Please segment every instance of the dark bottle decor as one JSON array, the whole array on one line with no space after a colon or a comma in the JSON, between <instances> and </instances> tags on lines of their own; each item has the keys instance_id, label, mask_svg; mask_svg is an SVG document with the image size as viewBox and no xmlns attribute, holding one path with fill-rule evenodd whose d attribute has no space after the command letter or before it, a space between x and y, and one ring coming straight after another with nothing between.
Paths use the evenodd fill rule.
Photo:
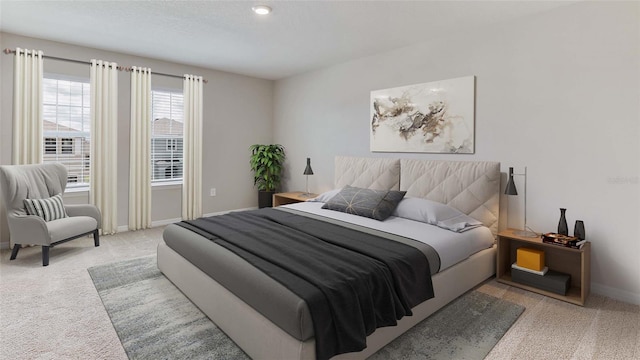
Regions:
<instances>
[{"instance_id":1,"label":"dark bottle decor","mask_svg":"<svg viewBox=\"0 0 640 360\"><path fill-rule=\"evenodd\" d=\"M558 225L558 234L567 235L568 235L568 227L565 215L566 209L564 208L560 208L561 213L560 218Z\"/></svg>"},{"instance_id":2,"label":"dark bottle decor","mask_svg":"<svg viewBox=\"0 0 640 360\"><path fill-rule=\"evenodd\" d=\"M585 238L585 233L584 222L580 220L578 220L575 222L574 231L574 236L580 239L580 240L584 240Z\"/></svg>"}]
</instances>

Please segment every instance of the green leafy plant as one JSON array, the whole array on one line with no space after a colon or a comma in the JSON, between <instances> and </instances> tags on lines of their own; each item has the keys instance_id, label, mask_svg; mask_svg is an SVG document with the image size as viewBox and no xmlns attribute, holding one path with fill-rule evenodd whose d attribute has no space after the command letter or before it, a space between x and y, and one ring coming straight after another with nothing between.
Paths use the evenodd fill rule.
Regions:
<instances>
[{"instance_id":1,"label":"green leafy plant","mask_svg":"<svg viewBox=\"0 0 640 360\"><path fill-rule=\"evenodd\" d=\"M250 147L251 155L250 161L251 169L254 173L254 185L256 185L260 191L275 191L280 184L283 165L285 157L285 150L283 146L279 144L263 145L259 144L255 144Z\"/></svg>"}]
</instances>

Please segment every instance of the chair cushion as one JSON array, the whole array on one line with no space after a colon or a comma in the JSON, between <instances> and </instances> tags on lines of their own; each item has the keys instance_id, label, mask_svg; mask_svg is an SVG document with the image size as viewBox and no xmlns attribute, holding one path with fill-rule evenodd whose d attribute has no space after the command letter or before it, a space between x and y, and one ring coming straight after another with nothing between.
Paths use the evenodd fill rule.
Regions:
<instances>
[{"instance_id":1,"label":"chair cushion","mask_svg":"<svg viewBox=\"0 0 640 360\"><path fill-rule=\"evenodd\" d=\"M47 222L58 219L68 217L64 207L61 194L58 194L45 199L24 199L23 201L27 214L39 216Z\"/></svg>"},{"instance_id":2,"label":"chair cushion","mask_svg":"<svg viewBox=\"0 0 640 360\"><path fill-rule=\"evenodd\" d=\"M85 233L91 232L97 228L97 222L94 218L87 216L75 216L73 217L68 217L51 221L46 223L51 239L51 243L63 240Z\"/></svg>"}]
</instances>

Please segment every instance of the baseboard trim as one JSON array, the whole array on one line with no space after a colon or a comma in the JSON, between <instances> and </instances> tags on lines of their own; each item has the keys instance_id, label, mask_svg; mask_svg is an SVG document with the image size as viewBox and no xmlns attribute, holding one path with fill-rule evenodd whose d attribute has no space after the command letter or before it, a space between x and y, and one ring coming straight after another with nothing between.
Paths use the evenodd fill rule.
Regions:
<instances>
[{"instance_id":1,"label":"baseboard trim","mask_svg":"<svg viewBox=\"0 0 640 360\"><path fill-rule=\"evenodd\" d=\"M257 207L250 207L248 208L244 208L232 210L230 210L218 212L203 214L203 217L215 216L220 215L226 214L232 212L242 211L253 210L257 209Z\"/></svg>"},{"instance_id":2,"label":"baseboard trim","mask_svg":"<svg viewBox=\"0 0 640 360\"><path fill-rule=\"evenodd\" d=\"M182 220L181 218L175 218L171 219L168 219L152 221L151 226L151 228L168 225L169 224L178 222ZM130 231L128 227L128 225L119 225L117 229L118 233L123 232Z\"/></svg>"},{"instance_id":3,"label":"baseboard trim","mask_svg":"<svg viewBox=\"0 0 640 360\"><path fill-rule=\"evenodd\" d=\"M592 283L591 288L592 292L596 294L608 297L625 302L637 305L640 305L640 294L627 291L619 289L596 283Z\"/></svg>"}]
</instances>

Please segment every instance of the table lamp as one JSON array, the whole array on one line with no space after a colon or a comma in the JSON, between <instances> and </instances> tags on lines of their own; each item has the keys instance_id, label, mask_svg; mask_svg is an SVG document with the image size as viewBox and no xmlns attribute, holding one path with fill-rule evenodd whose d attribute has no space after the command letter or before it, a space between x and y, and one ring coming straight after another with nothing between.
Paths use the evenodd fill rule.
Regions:
<instances>
[{"instance_id":1,"label":"table lamp","mask_svg":"<svg viewBox=\"0 0 640 360\"><path fill-rule=\"evenodd\" d=\"M308 183L309 175L313 175L314 174L310 164L310 158L307 158L307 162L306 167L303 173L305 176L306 174L306 193L302 194L303 197L310 197L312 196L310 192L309 193L309 188Z\"/></svg>"},{"instance_id":2,"label":"table lamp","mask_svg":"<svg viewBox=\"0 0 640 360\"><path fill-rule=\"evenodd\" d=\"M505 191L505 195L519 195L516 188L513 177L516 176L524 176L524 225L523 230L518 230L514 232L516 235L526 237L536 237L539 235L532 231L527 225L527 205L526 201L527 181L527 167L524 168L524 173L520 174L515 174L513 171L513 167L509 167L509 176L507 185Z\"/></svg>"}]
</instances>

